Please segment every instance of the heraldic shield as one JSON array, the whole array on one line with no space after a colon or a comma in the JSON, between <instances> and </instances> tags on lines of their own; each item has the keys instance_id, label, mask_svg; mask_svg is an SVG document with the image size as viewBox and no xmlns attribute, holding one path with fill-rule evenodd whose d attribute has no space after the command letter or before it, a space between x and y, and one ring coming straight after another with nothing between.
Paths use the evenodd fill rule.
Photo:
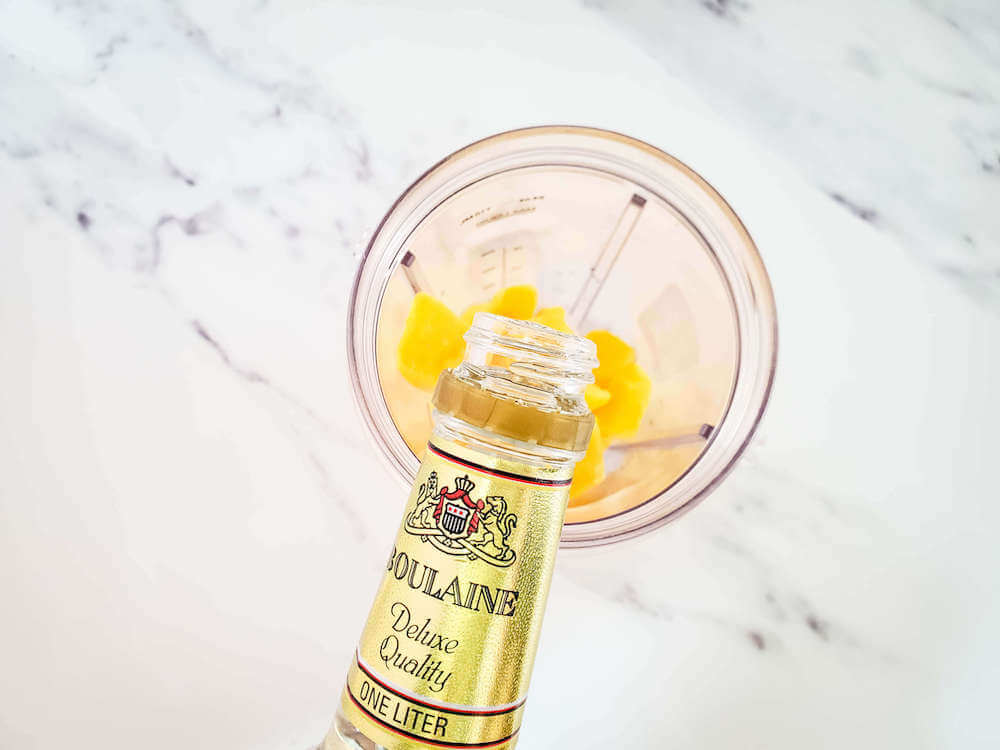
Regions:
<instances>
[{"instance_id":1,"label":"heraldic shield","mask_svg":"<svg viewBox=\"0 0 1000 750\"><path fill-rule=\"evenodd\" d=\"M507 542L517 523L517 516L507 511L507 504L503 496L489 496L474 500L472 494L476 483L467 475L455 478L453 491L447 485L439 489L437 472L433 470L418 490L416 507L406 517L404 530L420 538L446 554L480 560L498 567L508 567L517 557Z\"/></svg>"},{"instance_id":2,"label":"heraldic shield","mask_svg":"<svg viewBox=\"0 0 1000 750\"><path fill-rule=\"evenodd\" d=\"M467 535L467 531L471 514L469 510L454 503L449 502L444 504L442 513L439 519L441 530L448 536L452 538L457 539Z\"/></svg>"}]
</instances>

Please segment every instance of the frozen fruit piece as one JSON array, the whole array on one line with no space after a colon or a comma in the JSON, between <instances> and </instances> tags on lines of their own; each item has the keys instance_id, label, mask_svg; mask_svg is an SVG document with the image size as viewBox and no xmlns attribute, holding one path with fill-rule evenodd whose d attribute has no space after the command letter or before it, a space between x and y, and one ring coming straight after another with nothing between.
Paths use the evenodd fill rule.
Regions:
<instances>
[{"instance_id":1,"label":"frozen fruit piece","mask_svg":"<svg viewBox=\"0 0 1000 750\"><path fill-rule=\"evenodd\" d=\"M586 386L584 393L585 401L592 412L607 404L611 397L611 393L603 388L595 384L591 384Z\"/></svg>"},{"instance_id":2,"label":"frozen fruit piece","mask_svg":"<svg viewBox=\"0 0 1000 750\"><path fill-rule=\"evenodd\" d=\"M460 321L465 328L471 327L475 313L480 312L491 311L489 304L475 304L467 307L462 313L460 317Z\"/></svg>"},{"instance_id":3,"label":"frozen fruit piece","mask_svg":"<svg viewBox=\"0 0 1000 750\"><path fill-rule=\"evenodd\" d=\"M606 330L597 330L589 332L586 337L596 344L597 350L597 355L600 365L593 371L597 383L603 387L635 362L635 353L634 349L618 337Z\"/></svg>"},{"instance_id":4,"label":"frozen fruit piece","mask_svg":"<svg viewBox=\"0 0 1000 750\"><path fill-rule=\"evenodd\" d=\"M516 285L507 288L496 294L491 300L488 307L490 312L507 317L522 320L530 320L537 306L538 294L537 289L530 285Z\"/></svg>"},{"instance_id":5,"label":"frozen fruit piece","mask_svg":"<svg viewBox=\"0 0 1000 750\"><path fill-rule=\"evenodd\" d=\"M640 425L651 394L651 381L639 365L633 362L625 367L612 379L603 383L603 387L610 391L611 397L605 405L594 411L598 423L605 439L610 439L616 436L633 434Z\"/></svg>"},{"instance_id":6,"label":"frozen fruit piece","mask_svg":"<svg viewBox=\"0 0 1000 750\"><path fill-rule=\"evenodd\" d=\"M486 303L474 304L467 307L462 313L460 317L461 322L467 327L471 326L476 312L487 312L511 318L523 320L531 319L537 304L538 293L534 287L529 285L518 285L506 288L496 294Z\"/></svg>"},{"instance_id":7,"label":"frozen fruit piece","mask_svg":"<svg viewBox=\"0 0 1000 750\"><path fill-rule=\"evenodd\" d=\"M570 506L575 498L604 479L605 473L603 456L606 446L599 426L595 423L587 450L583 458L576 466L570 489Z\"/></svg>"},{"instance_id":8,"label":"frozen fruit piece","mask_svg":"<svg viewBox=\"0 0 1000 750\"><path fill-rule=\"evenodd\" d=\"M566 320L566 316L565 309L561 307L550 307L541 309L536 313L533 319L536 322L559 331L572 334L573 332Z\"/></svg>"},{"instance_id":9,"label":"frozen fruit piece","mask_svg":"<svg viewBox=\"0 0 1000 750\"><path fill-rule=\"evenodd\" d=\"M456 366L461 361L464 351L463 335L465 327L446 305L428 294L421 292L416 295L409 311L398 348L398 364L400 372L408 382L419 388L429 390L433 388L442 370Z\"/></svg>"},{"instance_id":10,"label":"frozen fruit piece","mask_svg":"<svg viewBox=\"0 0 1000 750\"><path fill-rule=\"evenodd\" d=\"M486 362L487 366L509 370L514 362L514 358L496 353L488 353L486 357Z\"/></svg>"}]
</instances>

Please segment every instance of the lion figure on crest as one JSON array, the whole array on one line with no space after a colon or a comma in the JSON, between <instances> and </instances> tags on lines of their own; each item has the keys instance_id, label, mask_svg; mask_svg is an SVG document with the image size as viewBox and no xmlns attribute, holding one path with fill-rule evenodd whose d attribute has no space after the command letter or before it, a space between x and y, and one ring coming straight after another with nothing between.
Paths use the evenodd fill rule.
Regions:
<instances>
[{"instance_id":1,"label":"lion figure on crest","mask_svg":"<svg viewBox=\"0 0 1000 750\"><path fill-rule=\"evenodd\" d=\"M513 563L516 555L507 542L517 524L517 516L510 512L504 496L495 495L473 500L470 494L476 484L467 475L454 480L455 489L450 491L447 486L439 488L438 474L433 470L418 488L415 509L406 517L405 530L448 554L482 560L496 566L505 567ZM442 523L450 515L452 523ZM460 525L455 525L456 513Z\"/></svg>"}]
</instances>

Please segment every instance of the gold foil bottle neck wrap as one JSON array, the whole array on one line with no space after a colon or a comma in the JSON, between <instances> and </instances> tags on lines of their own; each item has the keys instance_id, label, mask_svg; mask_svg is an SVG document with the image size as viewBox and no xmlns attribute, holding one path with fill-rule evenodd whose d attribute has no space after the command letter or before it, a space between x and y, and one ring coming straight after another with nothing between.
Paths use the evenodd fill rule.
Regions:
<instances>
[{"instance_id":1,"label":"gold foil bottle neck wrap","mask_svg":"<svg viewBox=\"0 0 1000 750\"><path fill-rule=\"evenodd\" d=\"M375 746L393 750L488 748L511 750L516 743L574 467L587 446L594 420L581 394L597 363L593 342L530 323L479 312L466 336L466 356L458 368L441 374L433 397L435 428L412 489L392 551L348 676L337 718L323 746L325 750Z\"/></svg>"},{"instance_id":2,"label":"gold foil bottle neck wrap","mask_svg":"<svg viewBox=\"0 0 1000 750\"><path fill-rule=\"evenodd\" d=\"M347 679L341 702L342 717L374 745L391 750L491 748L510 750L517 740L572 474L572 464L540 466L471 449L437 434L428 446ZM349 748L335 728L325 743L324 750Z\"/></svg>"}]
</instances>

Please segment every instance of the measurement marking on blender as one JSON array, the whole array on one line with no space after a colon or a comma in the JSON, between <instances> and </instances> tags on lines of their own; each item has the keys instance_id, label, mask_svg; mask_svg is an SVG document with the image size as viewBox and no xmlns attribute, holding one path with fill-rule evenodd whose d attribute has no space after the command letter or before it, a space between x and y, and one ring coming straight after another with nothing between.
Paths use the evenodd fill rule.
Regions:
<instances>
[{"instance_id":1,"label":"measurement marking on blender","mask_svg":"<svg viewBox=\"0 0 1000 750\"><path fill-rule=\"evenodd\" d=\"M477 222L475 226L479 227L506 218L517 215L532 213L536 211L536 207L532 205L528 206L520 207L505 211L500 211L484 218Z\"/></svg>"},{"instance_id":2,"label":"measurement marking on blender","mask_svg":"<svg viewBox=\"0 0 1000 750\"><path fill-rule=\"evenodd\" d=\"M488 206L488 207L478 210L470 214L465 217L460 221L460 225L464 224L473 219L481 215L490 211L492 207Z\"/></svg>"},{"instance_id":3,"label":"measurement marking on blender","mask_svg":"<svg viewBox=\"0 0 1000 750\"><path fill-rule=\"evenodd\" d=\"M646 203L646 198L634 193L623 211L597 259L591 267L589 275L568 313L572 327L576 330L587 316L596 298L603 287L631 234Z\"/></svg>"}]
</instances>

